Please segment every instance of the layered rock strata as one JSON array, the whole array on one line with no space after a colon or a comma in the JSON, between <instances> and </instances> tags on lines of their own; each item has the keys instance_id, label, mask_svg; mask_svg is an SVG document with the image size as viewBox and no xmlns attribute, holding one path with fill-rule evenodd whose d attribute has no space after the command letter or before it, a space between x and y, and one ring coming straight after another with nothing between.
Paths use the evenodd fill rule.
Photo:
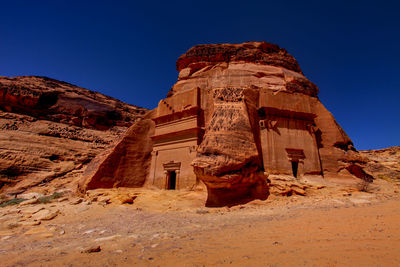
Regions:
<instances>
[{"instance_id":1,"label":"layered rock strata","mask_svg":"<svg viewBox=\"0 0 400 267\"><path fill-rule=\"evenodd\" d=\"M0 77L0 191L10 193L18 193L37 185L43 185L59 177L60 185L69 183L72 179L80 176L84 167L96 156L125 133L129 126L143 116L147 109L136 107L98 93L63 82L44 77L24 76L20 77Z\"/></svg>"},{"instance_id":2,"label":"layered rock strata","mask_svg":"<svg viewBox=\"0 0 400 267\"><path fill-rule=\"evenodd\" d=\"M346 178L352 179L356 177L368 180L372 178L362 169L366 160L353 148L353 143L318 99L318 88L304 76L297 62L286 50L265 42L249 42L241 44L196 45L179 58L176 65L179 72L178 80L155 110L141 122L133 126L126 136L110 153L99 158L97 165L93 165L81 184L81 190L96 187L129 186L129 185L155 187L167 189L194 189L202 184L206 185L208 192L207 206L223 205L248 198L258 198L265 199L268 195L268 185L280 187L279 180L267 177L287 176L295 183L305 176L319 176L327 179ZM132 140L145 143L144 154L130 153L131 147L137 147ZM133 163L144 166L141 174L136 167L129 167ZM302 186L297 186L293 192L303 192ZM134 138L136 128L140 131L140 138ZM141 131L146 124L147 131Z\"/></svg>"},{"instance_id":3,"label":"layered rock strata","mask_svg":"<svg viewBox=\"0 0 400 267\"><path fill-rule=\"evenodd\" d=\"M365 169L369 172L374 174L374 177L382 179L389 181L393 181L399 185L400 185L400 146L390 147L376 150L372 150L360 151L360 153L369 159L368 163L366 165Z\"/></svg>"},{"instance_id":4,"label":"layered rock strata","mask_svg":"<svg viewBox=\"0 0 400 267\"><path fill-rule=\"evenodd\" d=\"M27 115L39 119L52 121L85 128L100 130L106 130L116 126L128 127L147 111L145 109L127 104L111 97L64 82L45 77L33 76L5 77L0 75L0 109L5 112L9 112Z\"/></svg>"}]
</instances>

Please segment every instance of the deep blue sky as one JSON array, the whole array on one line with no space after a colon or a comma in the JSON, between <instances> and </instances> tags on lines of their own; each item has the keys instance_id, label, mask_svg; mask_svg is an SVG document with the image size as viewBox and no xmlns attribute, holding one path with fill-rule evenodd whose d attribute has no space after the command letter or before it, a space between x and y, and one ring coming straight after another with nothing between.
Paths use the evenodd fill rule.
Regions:
<instances>
[{"instance_id":1,"label":"deep blue sky","mask_svg":"<svg viewBox=\"0 0 400 267\"><path fill-rule=\"evenodd\" d=\"M249 1L82 1L63 0L40 1L0 1L0 75L8 76L29 75L41 75L65 81L118 98L128 103L153 109L176 81L178 73L175 68L176 59L193 45L204 43L239 43L247 41L265 41L275 43L287 49L298 61L305 75L320 88L319 97L352 139L358 149L371 149L400 145L400 21L398 1Z\"/></svg>"}]
</instances>

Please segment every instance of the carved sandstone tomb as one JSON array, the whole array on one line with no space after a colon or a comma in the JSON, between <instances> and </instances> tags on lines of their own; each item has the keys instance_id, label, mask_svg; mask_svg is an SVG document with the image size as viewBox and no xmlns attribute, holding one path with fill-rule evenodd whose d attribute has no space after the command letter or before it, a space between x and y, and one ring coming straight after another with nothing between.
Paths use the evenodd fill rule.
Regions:
<instances>
[{"instance_id":1,"label":"carved sandstone tomb","mask_svg":"<svg viewBox=\"0 0 400 267\"><path fill-rule=\"evenodd\" d=\"M285 175L297 179L309 174L328 178L370 178L362 169L363 159L354 148L353 143L318 99L318 88L304 76L297 62L286 50L265 42L248 42L241 44L196 45L177 60L178 80L168 93L167 98L160 101L158 107L130 128L126 135L105 153L96 158L86 171L85 177L79 184L81 191L95 188L123 186L134 187L155 187L163 189L194 189L201 184L205 184L208 191L207 205L219 205L247 197L264 198L268 197L268 184L274 185L273 175Z\"/></svg>"}]
</instances>

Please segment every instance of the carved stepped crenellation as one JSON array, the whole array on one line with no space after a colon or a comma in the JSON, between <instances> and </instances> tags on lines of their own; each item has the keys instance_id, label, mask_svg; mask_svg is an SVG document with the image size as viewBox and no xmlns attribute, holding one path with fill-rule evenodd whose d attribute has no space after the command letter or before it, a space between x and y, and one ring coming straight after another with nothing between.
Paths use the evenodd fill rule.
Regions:
<instances>
[{"instance_id":1,"label":"carved stepped crenellation","mask_svg":"<svg viewBox=\"0 0 400 267\"><path fill-rule=\"evenodd\" d=\"M161 103L163 103L168 109L169 111L170 109L171 113L175 113L175 110L170 106L166 100L162 100Z\"/></svg>"}]
</instances>

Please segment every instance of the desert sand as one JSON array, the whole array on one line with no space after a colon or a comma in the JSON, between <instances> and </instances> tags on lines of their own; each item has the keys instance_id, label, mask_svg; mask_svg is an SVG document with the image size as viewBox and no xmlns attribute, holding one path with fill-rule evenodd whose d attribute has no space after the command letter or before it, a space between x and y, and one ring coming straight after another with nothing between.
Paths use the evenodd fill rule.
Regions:
<instances>
[{"instance_id":1,"label":"desert sand","mask_svg":"<svg viewBox=\"0 0 400 267\"><path fill-rule=\"evenodd\" d=\"M376 180L366 193L353 188L323 186L308 192L307 196L280 197L271 195L266 201L255 200L242 205L218 208L205 208L206 192L134 189L101 189L89 191L83 200L72 196L63 197L46 204L17 205L0 208L0 266L216 266L400 266L400 201L399 186L382 180ZM133 203L120 204L131 198Z\"/></svg>"}]
</instances>

